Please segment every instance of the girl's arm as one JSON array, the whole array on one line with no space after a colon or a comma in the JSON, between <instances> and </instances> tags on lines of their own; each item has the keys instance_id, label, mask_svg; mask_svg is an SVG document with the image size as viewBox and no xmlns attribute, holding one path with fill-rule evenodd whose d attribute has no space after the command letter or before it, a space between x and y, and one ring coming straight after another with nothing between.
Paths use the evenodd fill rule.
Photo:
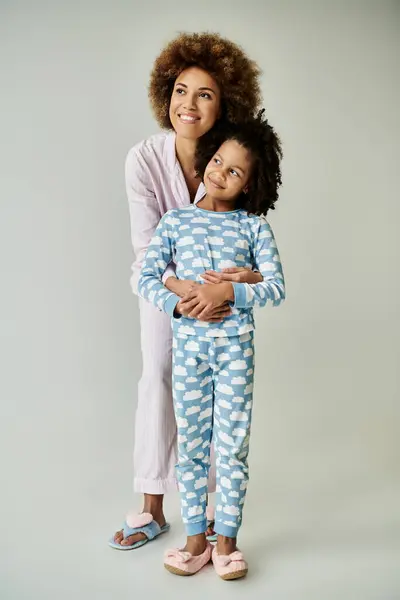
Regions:
<instances>
[{"instance_id":1,"label":"girl's arm","mask_svg":"<svg viewBox=\"0 0 400 600\"><path fill-rule=\"evenodd\" d=\"M173 259L173 252L175 240L172 234L171 210L161 218L152 239L145 254L138 282L138 292L139 296L150 302L160 309L173 317L176 306L180 300L179 296L169 291L162 283L162 279L168 265Z\"/></svg>"},{"instance_id":2,"label":"girl's arm","mask_svg":"<svg viewBox=\"0 0 400 600\"><path fill-rule=\"evenodd\" d=\"M253 253L254 254L255 266L263 277L263 281L253 284L233 282L227 285L231 287L230 298L236 308L241 308L264 307L269 300L273 306L278 306L285 298L285 287L282 267L276 243L271 227L264 218L260 218L260 224L257 232L255 235Z\"/></svg>"}]
</instances>

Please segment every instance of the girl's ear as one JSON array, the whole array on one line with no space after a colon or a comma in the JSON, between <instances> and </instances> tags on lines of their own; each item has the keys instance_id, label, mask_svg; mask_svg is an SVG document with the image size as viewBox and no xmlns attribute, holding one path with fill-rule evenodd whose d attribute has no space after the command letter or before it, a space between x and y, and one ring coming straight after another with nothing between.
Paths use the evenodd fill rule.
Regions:
<instances>
[{"instance_id":1,"label":"girl's ear","mask_svg":"<svg viewBox=\"0 0 400 600\"><path fill-rule=\"evenodd\" d=\"M248 192L248 186L246 185L243 190L243 193L247 194Z\"/></svg>"}]
</instances>

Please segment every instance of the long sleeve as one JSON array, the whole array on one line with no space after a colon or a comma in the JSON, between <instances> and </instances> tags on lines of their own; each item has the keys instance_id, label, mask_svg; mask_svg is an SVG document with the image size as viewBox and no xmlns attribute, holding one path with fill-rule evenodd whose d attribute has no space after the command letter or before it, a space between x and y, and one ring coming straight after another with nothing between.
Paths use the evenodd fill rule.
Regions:
<instances>
[{"instance_id":1,"label":"long sleeve","mask_svg":"<svg viewBox=\"0 0 400 600\"><path fill-rule=\"evenodd\" d=\"M131 232L131 237L135 258L132 268L132 272L131 283L134 293L137 293L138 281L140 275L140 271L144 256L152 237L161 218L160 209L154 191L148 167L143 158L134 146L128 154L125 165L125 174L126 188L128 199L130 216ZM165 279L171 275L175 275L174 267L170 265L165 274Z\"/></svg>"},{"instance_id":2,"label":"long sleeve","mask_svg":"<svg viewBox=\"0 0 400 600\"><path fill-rule=\"evenodd\" d=\"M173 259L173 252L175 241L173 234L173 226L174 222L170 210L161 220L149 245L144 258L138 282L138 292L139 296L150 302L160 309L168 314L172 317L176 306L181 299L165 287L162 282L163 275L168 265Z\"/></svg>"},{"instance_id":3,"label":"long sleeve","mask_svg":"<svg viewBox=\"0 0 400 600\"><path fill-rule=\"evenodd\" d=\"M233 283L234 293L234 306L238 308L264 307L269 300L273 306L278 306L285 298L285 288L284 279L281 262L273 233L271 227L264 218L260 218L259 226L254 236L254 244L253 251L255 266L263 277L263 281L255 284L239 283Z\"/></svg>"}]
</instances>

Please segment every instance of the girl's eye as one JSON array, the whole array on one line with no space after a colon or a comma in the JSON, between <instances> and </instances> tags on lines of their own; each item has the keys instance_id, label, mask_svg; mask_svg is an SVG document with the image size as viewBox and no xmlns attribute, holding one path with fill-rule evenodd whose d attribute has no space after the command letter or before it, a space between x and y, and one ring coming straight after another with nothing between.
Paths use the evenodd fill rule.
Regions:
<instances>
[{"instance_id":1,"label":"girl's eye","mask_svg":"<svg viewBox=\"0 0 400 600\"><path fill-rule=\"evenodd\" d=\"M214 158L214 162L217 164L221 164L221 162L218 158Z\"/></svg>"},{"instance_id":2,"label":"girl's eye","mask_svg":"<svg viewBox=\"0 0 400 600\"><path fill-rule=\"evenodd\" d=\"M185 90L181 88L177 88L176 91L177 94L179 95L183 95L185 92Z\"/></svg>"},{"instance_id":3,"label":"girl's eye","mask_svg":"<svg viewBox=\"0 0 400 600\"><path fill-rule=\"evenodd\" d=\"M208 99L211 99L211 95L205 92L202 92L200 95L200 97Z\"/></svg>"},{"instance_id":4,"label":"girl's eye","mask_svg":"<svg viewBox=\"0 0 400 600\"><path fill-rule=\"evenodd\" d=\"M230 174L236 177L237 177L239 176L237 172L235 170L231 169L230 172Z\"/></svg>"}]
</instances>

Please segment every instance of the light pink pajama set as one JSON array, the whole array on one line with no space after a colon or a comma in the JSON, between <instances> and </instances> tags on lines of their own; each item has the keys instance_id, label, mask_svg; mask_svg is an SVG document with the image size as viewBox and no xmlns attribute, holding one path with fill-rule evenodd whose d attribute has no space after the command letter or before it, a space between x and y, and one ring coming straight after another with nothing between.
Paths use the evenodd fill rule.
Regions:
<instances>
[{"instance_id":1,"label":"light pink pajama set","mask_svg":"<svg viewBox=\"0 0 400 600\"><path fill-rule=\"evenodd\" d=\"M143 299L139 298L143 371L138 388L138 400L136 412L134 449L134 491L139 493L162 494L177 489L175 474L177 435L172 396L172 333L170 317ZM126 161L126 184L130 214L132 243L135 257L132 267L131 287L136 295L140 271L145 254L155 230L161 218L169 209L190 205L190 195L175 150L175 132L157 134L139 143L129 151ZM206 191L201 183L194 202L199 201ZM163 280L175 273L174 265L169 265ZM210 482L215 480L215 470L211 469ZM209 492L216 488L211 482Z\"/></svg>"}]
</instances>

